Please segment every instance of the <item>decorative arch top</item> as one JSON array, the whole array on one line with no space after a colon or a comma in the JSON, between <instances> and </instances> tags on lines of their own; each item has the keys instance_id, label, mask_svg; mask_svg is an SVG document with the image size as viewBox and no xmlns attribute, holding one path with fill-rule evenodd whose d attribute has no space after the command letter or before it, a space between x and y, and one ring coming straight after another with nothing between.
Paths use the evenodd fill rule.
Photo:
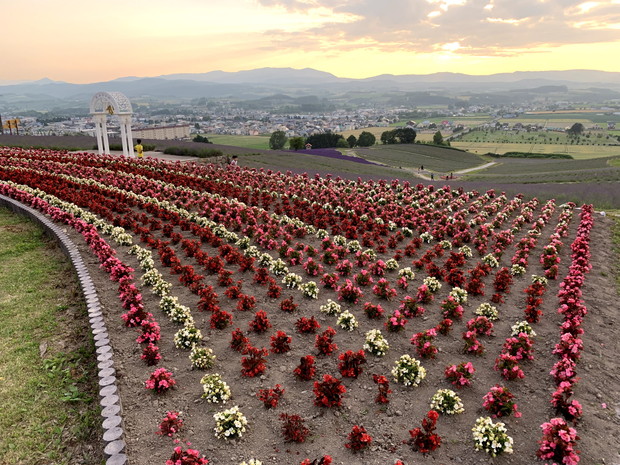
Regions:
<instances>
[{"instance_id":1,"label":"decorative arch top","mask_svg":"<svg viewBox=\"0 0 620 465\"><path fill-rule=\"evenodd\" d=\"M90 114L102 114L104 113L120 115L130 115L133 113L131 103L130 101L123 93L115 91L109 92L98 92L92 97L90 105Z\"/></svg>"}]
</instances>

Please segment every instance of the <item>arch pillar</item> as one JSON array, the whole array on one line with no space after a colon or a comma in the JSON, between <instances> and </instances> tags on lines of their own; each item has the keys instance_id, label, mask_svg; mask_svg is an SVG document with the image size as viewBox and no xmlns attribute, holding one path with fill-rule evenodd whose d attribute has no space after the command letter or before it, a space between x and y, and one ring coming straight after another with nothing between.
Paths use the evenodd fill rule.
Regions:
<instances>
[{"instance_id":1,"label":"arch pillar","mask_svg":"<svg viewBox=\"0 0 620 465\"><path fill-rule=\"evenodd\" d=\"M123 94L119 92L98 92L93 96L90 106L90 112L93 116L95 124L95 133L97 144L99 154L110 153L109 142L107 127L107 115L116 115L119 119L123 152L123 156L135 157L133 145L131 126L132 107L128 98Z\"/></svg>"}]
</instances>

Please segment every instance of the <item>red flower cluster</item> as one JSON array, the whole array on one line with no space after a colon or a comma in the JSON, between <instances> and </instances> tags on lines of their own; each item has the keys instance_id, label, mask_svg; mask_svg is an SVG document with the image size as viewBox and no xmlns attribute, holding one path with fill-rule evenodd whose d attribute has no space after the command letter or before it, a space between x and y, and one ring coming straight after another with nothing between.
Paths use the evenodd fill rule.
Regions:
<instances>
[{"instance_id":1,"label":"red flower cluster","mask_svg":"<svg viewBox=\"0 0 620 465\"><path fill-rule=\"evenodd\" d=\"M343 353L338 356L340 362L338 367L340 372L343 377L357 378L363 371L361 367L362 364L366 363L366 358L363 349L356 353L350 350Z\"/></svg>"},{"instance_id":2,"label":"red flower cluster","mask_svg":"<svg viewBox=\"0 0 620 465\"><path fill-rule=\"evenodd\" d=\"M280 384L276 384L273 389L260 389L257 394L257 398L263 402L264 406L268 409L272 408L276 408L281 397L285 391Z\"/></svg>"},{"instance_id":3,"label":"red flower cluster","mask_svg":"<svg viewBox=\"0 0 620 465\"><path fill-rule=\"evenodd\" d=\"M342 397L347 391L346 387L337 379L328 374L324 374L322 382L315 381L313 391L315 395L314 405L321 407L326 407L330 408L335 407L340 407L342 404Z\"/></svg>"},{"instance_id":4,"label":"red flower cluster","mask_svg":"<svg viewBox=\"0 0 620 465\"><path fill-rule=\"evenodd\" d=\"M367 433L366 429L362 426L354 425L351 431L348 436L348 441L345 445L345 447L354 451L361 451L365 449L370 445L372 441L372 437Z\"/></svg>"},{"instance_id":5,"label":"red flower cluster","mask_svg":"<svg viewBox=\"0 0 620 465\"><path fill-rule=\"evenodd\" d=\"M426 455L439 447L441 443L441 437L434 432L439 415L435 410L431 410L427 413L427 417L422 420L422 428L417 427L409 431L411 437L409 442L410 442L416 451L420 452Z\"/></svg>"},{"instance_id":6,"label":"red flower cluster","mask_svg":"<svg viewBox=\"0 0 620 465\"><path fill-rule=\"evenodd\" d=\"M299 443L303 443L310 432L309 429L304 426L304 420L298 415L289 415L284 413L279 416L282 422L282 434L286 441L290 441Z\"/></svg>"}]
</instances>

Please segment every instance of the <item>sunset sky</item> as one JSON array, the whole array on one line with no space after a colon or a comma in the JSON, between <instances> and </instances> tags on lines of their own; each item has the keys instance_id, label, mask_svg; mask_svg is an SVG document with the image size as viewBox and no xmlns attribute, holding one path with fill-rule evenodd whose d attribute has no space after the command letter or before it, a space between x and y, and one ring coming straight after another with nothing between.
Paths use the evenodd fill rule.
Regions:
<instances>
[{"instance_id":1,"label":"sunset sky","mask_svg":"<svg viewBox=\"0 0 620 465\"><path fill-rule=\"evenodd\" d=\"M216 70L235 71L266 67L316 68L343 77L361 78L383 74L427 74L446 71L473 74L539 70L591 69L620 72L620 0L583 1L567 0L176 0L110 0L94 2L86 0L0 0L0 34L3 44L0 54L0 81L50 79L79 83L103 81L126 76L156 76L175 73L196 73Z\"/></svg>"}]
</instances>

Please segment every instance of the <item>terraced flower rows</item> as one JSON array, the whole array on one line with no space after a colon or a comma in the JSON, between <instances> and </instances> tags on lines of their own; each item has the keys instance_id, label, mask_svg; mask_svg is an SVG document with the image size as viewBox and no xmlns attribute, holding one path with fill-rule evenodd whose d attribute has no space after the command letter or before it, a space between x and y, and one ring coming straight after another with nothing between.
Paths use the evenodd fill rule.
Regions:
<instances>
[{"instance_id":1,"label":"terraced flower rows","mask_svg":"<svg viewBox=\"0 0 620 465\"><path fill-rule=\"evenodd\" d=\"M397 182L364 182L219 167L34 150L0 149L0 193L33 205L79 231L111 280L100 290L116 295L106 310L111 326L118 328L114 344L123 402L128 453L133 463L164 463L172 457L182 463L199 463L201 452L211 463L236 464L253 458L264 463L387 463L421 463L478 460L487 453L507 457L514 450L517 463L531 463L539 458L576 463L574 425L584 413L573 391L583 344L581 322L586 312L580 290L589 267L589 233L592 226L591 206L584 206L577 219L575 205L511 198L493 191L482 193ZM491 433L504 439L489 442Z\"/></svg>"}]
</instances>

